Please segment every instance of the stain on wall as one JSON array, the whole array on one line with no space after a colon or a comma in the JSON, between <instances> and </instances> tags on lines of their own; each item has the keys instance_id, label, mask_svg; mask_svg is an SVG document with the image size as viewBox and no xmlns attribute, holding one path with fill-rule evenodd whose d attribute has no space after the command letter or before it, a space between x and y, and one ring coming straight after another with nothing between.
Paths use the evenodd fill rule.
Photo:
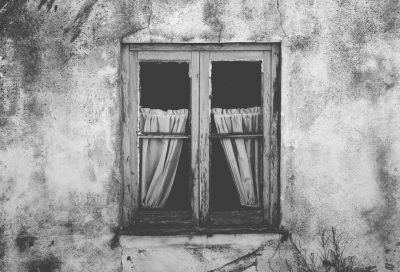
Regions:
<instances>
[{"instance_id":1,"label":"stain on wall","mask_svg":"<svg viewBox=\"0 0 400 272\"><path fill-rule=\"evenodd\" d=\"M18 234L17 239L16 237L15 241L20 252L24 252L27 249L33 246L37 238L33 236L26 232L26 230L21 230Z\"/></svg>"},{"instance_id":2,"label":"stain on wall","mask_svg":"<svg viewBox=\"0 0 400 272\"><path fill-rule=\"evenodd\" d=\"M335 226L347 235L351 251L362 263L376 265L378 271L396 270L400 267L399 232L400 103L399 77L400 61L400 5L398 0L368 1L324 0L236 0L232 1L174 0L107 1L103 0L8 0L0 2L0 271L139 271L142 266L151 264L154 271L160 271L162 263L171 267L178 261L184 271L202 271L221 267L250 253L261 245L241 245L246 238L240 235L229 237L239 247L223 241L157 246L136 240L142 247L135 247L129 237L119 237L118 232L121 215L121 185L120 144L121 98L119 88L120 42L282 42L281 92L281 136L281 195L282 225L311 246L320 226ZM268 269L271 262L279 268L275 240L266 247L247 271ZM287 246L281 245L281 256L287 254Z\"/></svg>"},{"instance_id":3,"label":"stain on wall","mask_svg":"<svg viewBox=\"0 0 400 272\"><path fill-rule=\"evenodd\" d=\"M0 265L2 268L5 264L4 258L6 253L7 241L7 239L5 235L5 228L4 223L0 221L1 222L0 231Z\"/></svg>"},{"instance_id":4,"label":"stain on wall","mask_svg":"<svg viewBox=\"0 0 400 272\"><path fill-rule=\"evenodd\" d=\"M61 262L59 259L52 255L51 255L44 258L36 259L30 261L26 263L26 267L28 272L35 272L39 271L48 272L53 272L60 271L61 267Z\"/></svg>"}]
</instances>

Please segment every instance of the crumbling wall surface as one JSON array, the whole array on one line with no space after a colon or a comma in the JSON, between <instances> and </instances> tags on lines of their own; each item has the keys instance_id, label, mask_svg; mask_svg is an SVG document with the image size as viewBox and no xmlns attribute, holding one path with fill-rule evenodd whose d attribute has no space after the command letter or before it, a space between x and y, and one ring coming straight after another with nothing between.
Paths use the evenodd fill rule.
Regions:
<instances>
[{"instance_id":1,"label":"crumbling wall surface","mask_svg":"<svg viewBox=\"0 0 400 272\"><path fill-rule=\"evenodd\" d=\"M166 243L147 243L151 238L118 237L121 199L120 137L121 101L119 86L120 41L143 42L282 42L281 101L281 197L282 225L313 249L315 235L321 227L336 227L347 238L349 255L355 255L360 263L376 266L377 271L400 270L399 210L400 150L400 96L399 83L400 51L399 0L365 1L331 0L220 0L216 1L146 0L70 0L7 0L0 3L0 271L165 271L164 265L169 265L169 271L204 271L220 267L222 272L234 269L230 261L248 262L247 271L269 271L272 263L278 267L287 254L288 244L278 247L279 238L269 235L255 243L257 239L239 235L206 239L187 238Z\"/></svg>"},{"instance_id":2,"label":"crumbling wall surface","mask_svg":"<svg viewBox=\"0 0 400 272\"><path fill-rule=\"evenodd\" d=\"M95 1L3 1L0 5L1 18L0 67L1 100L0 105L0 220L2 228L0 266L0 271L118 271L121 266L118 244L113 237L118 226L120 198L119 139L120 98L118 84L119 38L117 33L121 17L110 22L107 18L115 11L115 6Z\"/></svg>"}]
</instances>

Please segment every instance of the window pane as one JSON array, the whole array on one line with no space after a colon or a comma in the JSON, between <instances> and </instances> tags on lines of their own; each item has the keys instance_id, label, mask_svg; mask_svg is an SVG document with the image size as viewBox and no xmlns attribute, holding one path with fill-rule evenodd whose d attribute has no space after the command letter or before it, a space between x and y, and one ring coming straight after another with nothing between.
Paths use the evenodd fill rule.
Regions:
<instances>
[{"instance_id":1,"label":"window pane","mask_svg":"<svg viewBox=\"0 0 400 272\"><path fill-rule=\"evenodd\" d=\"M237 210L245 208L256 208L260 207L261 201L260 193L262 173L261 161L262 149L261 147L262 139L236 139L216 139L212 141L212 145L210 157L211 162L210 177L210 204L211 210Z\"/></svg>"},{"instance_id":2,"label":"window pane","mask_svg":"<svg viewBox=\"0 0 400 272\"><path fill-rule=\"evenodd\" d=\"M261 62L231 61L223 61L219 62L212 62L212 102L211 133L222 133L231 134L235 133L254 134L262 134L261 102ZM236 210L246 208L260 208L261 153L262 151L261 138L225 138L212 140L210 182L210 206L212 210Z\"/></svg>"},{"instance_id":3,"label":"window pane","mask_svg":"<svg viewBox=\"0 0 400 272\"><path fill-rule=\"evenodd\" d=\"M179 161L178 168L176 174L171 191L166 204L165 208L169 209L184 210L190 210L190 197L189 184L190 162L190 144L189 140L180 140L184 142L183 143L181 155Z\"/></svg>"},{"instance_id":4,"label":"window pane","mask_svg":"<svg viewBox=\"0 0 400 272\"><path fill-rule=\"evenodd\" d=\"M165 110L176 109L180 109L184 108L189 109L190 101L190 88L189 67L189 63L167 62L140 62L140 106L144 108L160 109Z\"/></svg>"},{"instance_id":5,"label":"window pane","mask_svg":"<svg viewBox=\"0 0 400 272\"><path fill-rule=\"evenodd\" d=\"M145 133L182 134L189 130L190 83L188 63L166 62L141 62L140 67L140 116L139 121L140 131ZM179 139L141 138L140 143L140 199L141 207L148 208L160 208L186 210L190 208L189 180L190 162L190 141L186 139Z\"/></svg>"},{"instance_id":6,"label":"window pane","mask_svg":"<svg viewBox=\"0 0 400 272\"><path fill-rule=\"evenodd\" d=\"M141 155L140 158L140 166L141 198L140 203L142 208L162 208L176 210L186 210L190 209L189 175L190 167L190 144L188 140L176 139L171 140L167 139L141 139L140 144ZM172 141L182 145L181 149L179 153L179 158L171 156L171 151L166 151L170 154L164 154L160 150L164 147L170 147ZM148 147L149 144L153 144L150 151ZM174 161L178 163L174 166Z\"/></svg>"},{"instance_id":7,"label":"window pane","mask_svg":"<svg viewBox=\"0 0 400 272\"><path fill-rule=\"evenodd\" d=\"M212 74L211 78L212 88L212 99L211 104L212 108L247 108L261 105L261 62L239 61L217 61L212 63Z\"/></svg>"},{"instance_id":8,"label":"window pane","mask_svg":"<svg viewBox=\"0 0 400 272\"><path fill-rule=\"evenodd\" d=\"M211 210L238 210L241 208L239 196L233 182L228 163L225 156L221 143L217 140L218 141L213 141L210 159L211 160L210 179L210 206Z\"/></svg>"}]
</instances>

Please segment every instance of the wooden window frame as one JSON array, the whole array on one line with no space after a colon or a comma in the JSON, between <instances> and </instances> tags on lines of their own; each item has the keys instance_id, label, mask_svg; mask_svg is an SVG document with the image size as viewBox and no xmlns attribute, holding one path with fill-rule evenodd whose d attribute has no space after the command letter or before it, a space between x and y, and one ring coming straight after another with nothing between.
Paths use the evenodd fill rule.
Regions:
<instances>
[{"instance_id":1,"label":"wooden window frame","mask_svg":"<svg viewBox=\"0 0 400 272\"><path fill-rule=\"evenodd\" d=\"M121 48L121 83L123 112L122 119L122 153L123 175L122 225L124 234L147 235L163 234L172 235L179 234L273 232L279 232L280 214L279 192L280 132L280 43L257 43L253 44L245 43L213 44L142 44L122 43ZM210 137L224 137L224 135L210 135L210 123L211 109L210 105L211 80L210 73L211 61L225 60L229 61L244 60L262 61L262 76L263 142L262 163L263 167L262 182L262 208L258 210L250 210L226 212L209 212L209 185ZM191 211L169 211L153 209L139 209L139 139L153 137L155 135L146 135L138 133L138 122L140 93L138 64L142 61L173 61L189 63L189 74L191 81L191 106L190 113L191 131L190 136L177 135L177 137L191 140L191 167L190 176L191 200ZM231 137L242 137L242 135L234 135ZM157 137L175 137L158 135ZM209 148L199 148L205 146Z\"/></svg>"}]
</instances>

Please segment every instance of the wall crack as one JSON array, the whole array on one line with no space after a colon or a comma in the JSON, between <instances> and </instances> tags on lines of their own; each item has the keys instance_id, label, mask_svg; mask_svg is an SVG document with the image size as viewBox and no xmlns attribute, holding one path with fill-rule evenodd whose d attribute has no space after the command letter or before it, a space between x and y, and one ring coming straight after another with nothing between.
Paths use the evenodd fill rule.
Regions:
<instances>
[{"instance_id":1,"label":"wall crack","mask_svg":"<svg viewBox=\"0 0 400 272\"><path fill-rule=\"evenodd\" d=\"M283 34L282 42L287 36L286 32L283 26L283 17L280 7L280 3L279 1L281 0L276 0L276 8L279 15L281 29Z\"/></svg>"},{"instance_id":2,"label":"wall crack","mask_svg":"<svg viewBox=\"0 0 400 272\"><path fill-rule=\"evenodd\" d=\"M211 27L213 32L218 35L218 43L220 43L222 38L222 34L225 27L220 17L218 16L222 15L221 6L221 4L214 3L210 1L211 2L207 2L204 8L204 19L207 24Z\"/></svg>"},{"instance_id":3,"label":"wall crack","mask_svg":"<svg viewBox=\"0 0 400 272\"><path fill-rule=\"evenodd\" d=\"M152 40L151 23L151 21L153 17L153 11L152 2L153 1L149 0L147 5L148 13L149 14L147 20L147 28L149 32L150 40L151 42Z\"/></svg>"},{"instance_id":4,"label":"wall crack","mask_svg":"<svg viewBox=\"0 0 400 272\"><path fill-rule=\"evenodd\" d=\"M252 266L257 266L257 257L261 256L263 252L263 250L268 246L265 244L253 251L230 262L218 268L208 271L211 272L223 272L234 271L243 270L248 268Z\"/></svg>"},{"instance_id":5,"label":"wall crack","mask_svg":"<svg viewBox=\"0 0 400 272\"><path fill-rule=\"evenodd\" d=\"M216 17L218 16L215 16L215 20L220 27L219 28L218 40L219 44L221 42L222 32L224 27L220 20Z\"/></svg>"},{"instance_id":6,"label":"wall crack","mask_svg":"<svg viewBox=\"0 0 400 272\"><path fill-rule=\"evenodd\" d=\"M121 244L119 242L119 246L121 253L121 271L123 271L123 248Z\"/></svg>"}]
</instances>

